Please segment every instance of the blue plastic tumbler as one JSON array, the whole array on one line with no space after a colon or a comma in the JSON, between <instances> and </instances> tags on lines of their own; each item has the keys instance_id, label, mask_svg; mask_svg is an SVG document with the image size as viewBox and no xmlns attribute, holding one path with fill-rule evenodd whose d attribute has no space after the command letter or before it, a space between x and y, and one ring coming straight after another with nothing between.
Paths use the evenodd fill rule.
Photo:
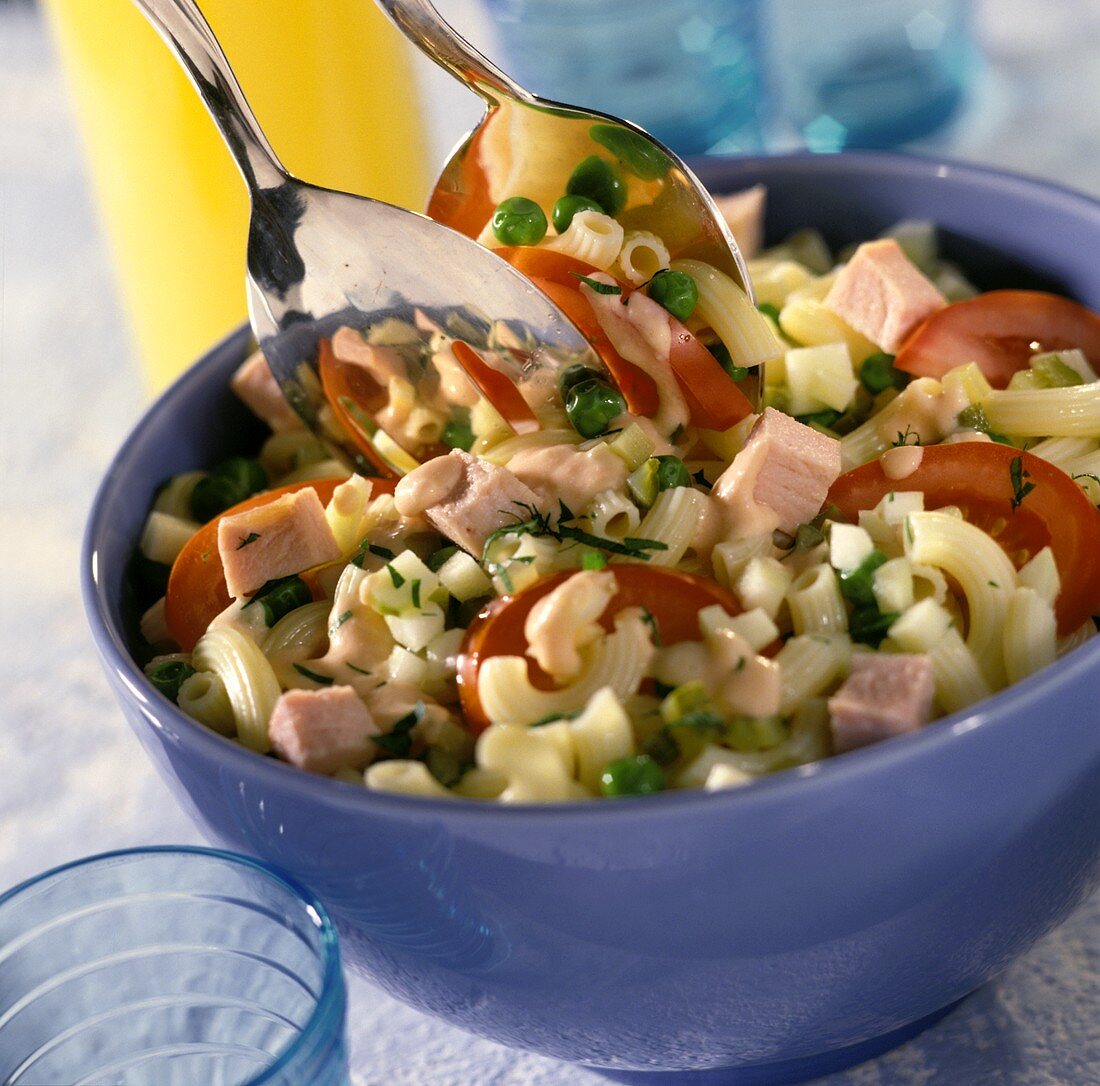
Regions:
<instances>
[{"instance_id":1,"label":"blue plastic tumbler","mask_svg":"<svg viewBox=\"0 0 1100 1086\"><path fill-rule=\"evenodd\" d=\"M848 148L891 148L933 134L950 121L962 106L978 58L971 27L971 6L968 0L768 0L766 28L779 123L813 151L836 151Z\"/></svg>"},{"instance_id":2,"label":"blue plastic tumbler","mask_svg":"<svg viewBox=\"0 0 1100 1086\"><path fill-rule=\"evenodd\" d=\"M257 861L214 850L176 847L124 851L93 857L45 873L0 897L0 1082L7 1086L38 1084L153 1086L303 1086L344 1086L348 1080L345 1034L346 998L335 931L319 903L298 884Z\"/></svg>"},{"instance_id":3,"label":"blue plastic tumbler","mask_svg":"<svg viewBox=\"0 0 1100 1086\"><path fill-rule=\"evenodd\" d=\"M484 0L499 38L501 67L531 92L559 101L605 111L638 124L684 156L713 149L751 151L761 148L763 111L759 73L758 18L761 6L754 0Z\"/></svg>"}]
</instances>

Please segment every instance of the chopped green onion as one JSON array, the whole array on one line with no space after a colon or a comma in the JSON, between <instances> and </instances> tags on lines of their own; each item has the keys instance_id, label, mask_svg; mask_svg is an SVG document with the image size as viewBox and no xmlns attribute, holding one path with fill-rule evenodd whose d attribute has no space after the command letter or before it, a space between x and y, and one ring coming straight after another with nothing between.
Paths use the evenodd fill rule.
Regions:
<instances>
[{"instance_id":1,"label":"chopped green onion","mask_svg":"<svg viewBox=\"0 0 1100 1086\"><path fill-rule=\"evenodd\" d=\"M147 675L149 680L158 691L174 703L178 701L180 687L184 681L196 673L196 669L185 661L164 661L150 669Z\"/></svg>"},{"instance_id":2,"label":"chopped green onion","mask_svg":"<svg viewBox=\"0 0 1100 1086\"><path fill-rule=\"evenodd\" d=\"M874 607L873 578L874 571L884 564L887 560L886 554L876 548L856 568L837 571L840 590L844 597L858 607Z\"/></svg>"},{"instance_id":3,"label":"chopped green onion","mask_svg":"<svg viewBox=\"0 0 1100 1086\"><path fill-rule=\"evenodd\" d=\"M243 457L232 457L218 464L210 474L197 482L190 495L190 508L195 519L204 523L268 486L267 474L257 460Z\"/></svg>"},{"instance_id":4,"label":"chopped green onion","mask_svg":"<svg viewBox=\"0 0 1100 1086\"><path fill-rule=\"evenodd\" d=\"M243 605L242 609L249 607L258 601L263 609L267 626L272 627L281 618L292 611L312 601L312 592L300 577L294 575L267 582Z\"/></svg>"}]
</instances>

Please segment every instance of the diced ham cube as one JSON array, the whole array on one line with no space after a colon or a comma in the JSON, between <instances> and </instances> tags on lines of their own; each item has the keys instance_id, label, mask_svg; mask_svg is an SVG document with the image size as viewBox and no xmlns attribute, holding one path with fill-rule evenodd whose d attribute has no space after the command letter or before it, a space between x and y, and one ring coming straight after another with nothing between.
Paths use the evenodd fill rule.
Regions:
<instances>
[{"instance_id":1,"label":"diced ham cube","mask_svg":"<svg viewBox=\"0 0 1100 1086\"><path fill-rule=\"evenodd\" d=\"M482 460L456 448L449 455L437 457L416 468L398 483L394 496L397 509L404 516L424 516L438 531L479 559L488 536L497 529L527 518L530 514L522 507L540 504L536 494L507 469Z\"/></svg>"},{"instance_id":2,"label":"diced ham cube","mask_svg":"<svg viewBox=\"0 0 1100 1086\"><path fill-rule=\"evenodd\" d=\"M733 536L746 536L777 528L789 533L817 515L833 482L841 472L840 442L772 408L766 408L753 427L744 446L713 486L713 496L726 504L732 515Z\"/></svg>"},{"instance_id":3,"label":"diced ham cube","mask_svg":"<svg viewBox=\"0 0 1100 1086\"><path fill-rule=\"evenodd\" d=\"M767 190L764 184L757 184L747 189L726 195L714 197L716 206L728 225L745 259L750 259L757 255L762 246Z\"/></svg>"},{"instance_id":4,"label":"diced ham cube","mask_svg":"<svg viewBox=\"0 0 1100 1086\"><path fill-rule=\"evenodd\" d=\"M909 260L896 240L887 238L861 244L845 267L840 271L823 301L823 305L886 352L896 353L907 335L923 320L946 305L947 301L931 281Z\"/></svg>"},{"instance_id":5,"label":"diced ham cube","mask_svg":"<svg viewBox=\"0 0 1100 1086\"><path fill-rule=\"evenodd\" d=\"M218 548L230 597L239 598L258 589L267 581L291 575L341 557L341 550L326 520L323 506L315 490L308 487L262 505L222 518L218 526Z\"/></svg>"},{"instance_id":6,"label":"diced ham cube","mask_svg":"<svg viewBox=\"0 0 1100 1086\"><path fill-rule=\"evenodd\" d=\"M303 428L302 420L286 400L261 351L257 350L236 370L230 380L230 387L246 406L275 432Z\"/></svg>"},{"instance_id":7,"label":"diced ham cube","mask_svg":"<svg viewBox=\"0 0 1100 1086\"><path fill-rule=\"evenodd\" d=\"M865 653L853 655L850 675L828 702L835 752L843 753L893 736L915 731L930 720L934 688L931 658L922 654Z\"/></svg>"},{"instance_id":8,"label":"diced ham cube","mask_svg":"<svg viewBox=\"0 0 1100 1086\"><path fill-rule=\"evenodd\" d=\"M328 774L342 768L360 769L374 759L378 749L372 739L380 730L367 707L350 686L333 686L322 690L290 690L283 693L276 704L269 723L269 736L274 750L285 760L298 767L312 772Z\"/></svg>"},{"instance_id":9,"label":"diced ham cube","mask_svg":"<svg viewBox=\"0 0 1100 1086\"><path fill-rule=\"evenodd\" d=\"M331 337L332 354L341 362L361 367L380 385L385 388L394 377L408 382L409 374L402 355L394 348L369 344L358 331L348 326L342 326Z\"/></svg>"}]
</instances>

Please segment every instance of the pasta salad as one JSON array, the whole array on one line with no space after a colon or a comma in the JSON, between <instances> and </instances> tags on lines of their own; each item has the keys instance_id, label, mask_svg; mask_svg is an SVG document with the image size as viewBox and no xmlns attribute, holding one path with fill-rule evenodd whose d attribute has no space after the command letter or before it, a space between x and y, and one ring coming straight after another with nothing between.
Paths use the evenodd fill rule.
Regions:
<instances>
[{"instance_id":1,"label":"pasta salad","mask_svg":"<svg viewBox=\"0 0 1100 1086\"><path fill-rule=\"evenodd\" d=\"M624 229L607 197L609 166L586 165L549 211L520 195L501 200L481 238L527 274L573 318L597 351L602 367L535 368L512 383L452 329L432 325L426 351L417 337L342 327L320 345L319 371L332 427L361 431L377 475L354 474L296 419L257 353L234 376L234 390L273 430L259 453L172 478L155 499L135 559L136 579L155 600L140 621L149 680L194 719L255 751L377 791L527 804L729 787L912 731L1024 678L1095 634L1100 591L1100 318L1070 300L1027 290L979 293L939 254L933 226L913 222L835 256L813 229L756 254L765 193L756 189L719 201L750 259L757 304L713 266L670 254L660 238ZM759 366L764 374L760 412L741 389Z\"/></svg>"}]
</instances>

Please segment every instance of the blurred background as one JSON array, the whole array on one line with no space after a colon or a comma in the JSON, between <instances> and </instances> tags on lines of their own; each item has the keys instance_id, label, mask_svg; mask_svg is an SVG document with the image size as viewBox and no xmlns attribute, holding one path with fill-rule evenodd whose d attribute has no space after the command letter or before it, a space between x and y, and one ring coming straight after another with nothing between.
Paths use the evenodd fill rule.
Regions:
<instances>
[{"instance_id":1,"label":"blurred background","mask_svg":"<svg viewBox=\"0 0 1100 1086\"><path fill-rule=\"evenodd\" d=\"M152 771L110 700L84 626L77 587L80 535L90 498L114 451L156 390L244 317L243 246L247 210L242 186L197 99L158 40L125 0L0 0L0 556L5 604L0 643L7 676L0 693L0 890L47 867L110 847L201 840ZM437 0L442 14L483 51L537 93L611 110L650 128L682 153L747 153L803 147L823 154L846 147L893 147L989 164L1044 177L1100 197L1100 3L1088 0ZM309 179L420 208L438 163L482 112L478 101L405 45L368 0L200 0L273 143L290 169ZM1100 1083L1100 902L1093 903L938 1027L887 1057L825 1081L831 1086L1085 1086ZM356 979L351 986L355 1083L439 1086L595 1086L599 1077L471 1038L417 1014Z\"/></svg>"}]
</instances>

